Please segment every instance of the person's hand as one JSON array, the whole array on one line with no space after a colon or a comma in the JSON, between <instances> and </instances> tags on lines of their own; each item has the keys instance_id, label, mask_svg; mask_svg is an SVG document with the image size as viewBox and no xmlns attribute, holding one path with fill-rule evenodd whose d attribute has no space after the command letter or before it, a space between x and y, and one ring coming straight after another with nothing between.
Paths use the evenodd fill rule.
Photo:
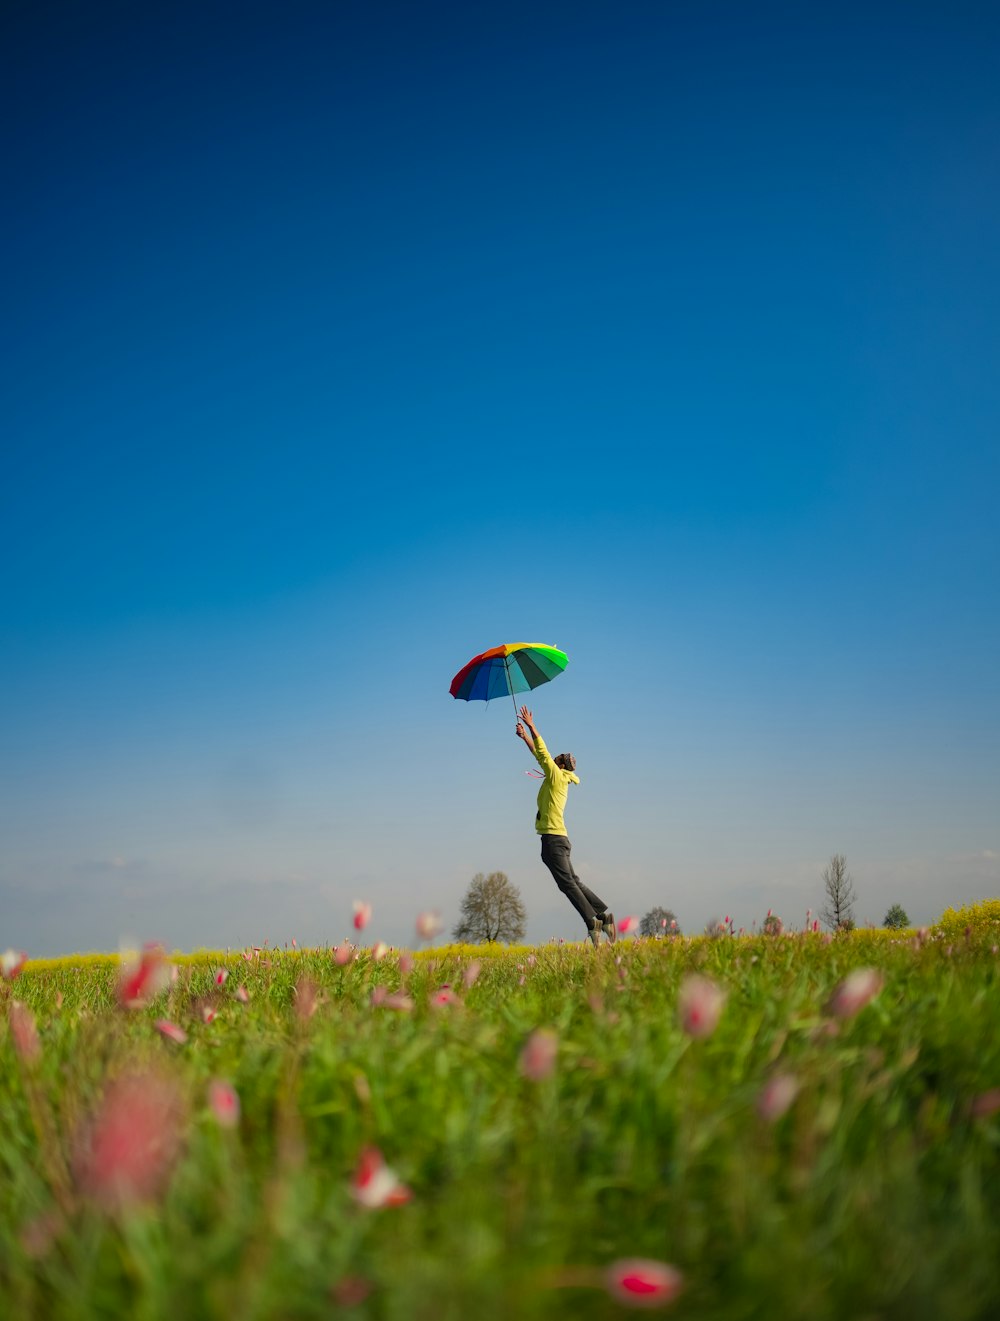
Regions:
<instances>
[{"instance_id":1,"label":"person's hand","mask_svg":"<svg viewBox=\"0 0 1000 1321\"><path fill-rule=\"evenodd\" d=\"M524 738L525 736L525 730L524 725L520 722L518 722L515 732L517 737Z\"/></svg>"},{"instance_id":2,"label":"person's hand","mask_svg":"<svg viewBox=\"0 0 1000 1321\"><path fill-rule=\"evenodd\" d=\"M524 723L530 727L533 723L533 719L531 711L525 705L520 708L520 715Z\"/></svg>"}]
</instances>

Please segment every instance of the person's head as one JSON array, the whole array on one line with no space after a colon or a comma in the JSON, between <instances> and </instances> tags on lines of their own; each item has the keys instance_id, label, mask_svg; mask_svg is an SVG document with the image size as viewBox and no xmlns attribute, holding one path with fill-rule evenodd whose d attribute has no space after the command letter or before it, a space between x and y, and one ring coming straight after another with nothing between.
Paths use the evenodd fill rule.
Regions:
<instances>
[{"instance_id":1,"label":"person's head","mask_svg":"<svg viewBox=\"0 0 1000 1321\"><path fill-rule=\"evenodd\" d=\"M576 759L571 753L560 753L553 759L555 764L559 767L569 772L575 772L576 768Z\"/></svg>"}]
</instances>

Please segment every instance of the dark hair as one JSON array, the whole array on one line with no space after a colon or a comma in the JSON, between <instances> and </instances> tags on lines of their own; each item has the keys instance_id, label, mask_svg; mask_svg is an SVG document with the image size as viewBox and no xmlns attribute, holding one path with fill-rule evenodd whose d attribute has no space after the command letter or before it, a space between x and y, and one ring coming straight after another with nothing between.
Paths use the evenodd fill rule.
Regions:
<instances>
[{"instance_id":1,"label":"dark hair","mask_svg":"<svg viewBox=\"0 0 1000 1321\"><path fill-rule=\"evenodd\" d=\"M571 753L565 752L557 755L554 759L555 764L568 771L575 772L576 764L576 759Z\"/></svg>"}]
</instances>

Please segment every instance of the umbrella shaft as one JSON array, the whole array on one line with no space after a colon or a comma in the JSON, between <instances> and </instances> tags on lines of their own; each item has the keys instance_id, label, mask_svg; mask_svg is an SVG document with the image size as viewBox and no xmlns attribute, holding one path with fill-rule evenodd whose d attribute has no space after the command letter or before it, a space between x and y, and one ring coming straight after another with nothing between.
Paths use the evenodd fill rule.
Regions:
<instances>
[{"instance_id":1,"label":"umbrella shaft","mask_svg":"<svg viewBox=\"0 0 1000 1321\"><path fill-rule=\"evenodd\" d=\"M519 719L517 704L514 694L510 676L509 656L504 655L504 663L508 684L508 688L514 707L516 719Z\"/></svg>"}]
</instances>

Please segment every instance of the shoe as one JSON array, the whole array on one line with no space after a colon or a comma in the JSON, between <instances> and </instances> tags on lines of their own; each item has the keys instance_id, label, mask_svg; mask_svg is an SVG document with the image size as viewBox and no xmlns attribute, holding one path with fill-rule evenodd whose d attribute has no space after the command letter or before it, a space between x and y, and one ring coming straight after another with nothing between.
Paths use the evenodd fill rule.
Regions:
<instances>
[{"instance_id":1,"label":"shoe","mask_svg":"<svg viewBox=\"0 0 1000 1321\"><path fill-rule=\"evenodd\" d=\"M611 944L615 944L617 937L617 929L613 913L606 911L600 920L602 929Z\"/></svg>"},{"instance_id":2,"label":"shoe","mask_svg":"<svg viewBox=\"0 0 1000 1321\"><path fill-rule=\"evenodd\" d=\"M589 926L588 931L589 937L595 947L599 947L601 938L602 926L600 919L595 917L593 923Z\"/></svg>"}]
</instances>

